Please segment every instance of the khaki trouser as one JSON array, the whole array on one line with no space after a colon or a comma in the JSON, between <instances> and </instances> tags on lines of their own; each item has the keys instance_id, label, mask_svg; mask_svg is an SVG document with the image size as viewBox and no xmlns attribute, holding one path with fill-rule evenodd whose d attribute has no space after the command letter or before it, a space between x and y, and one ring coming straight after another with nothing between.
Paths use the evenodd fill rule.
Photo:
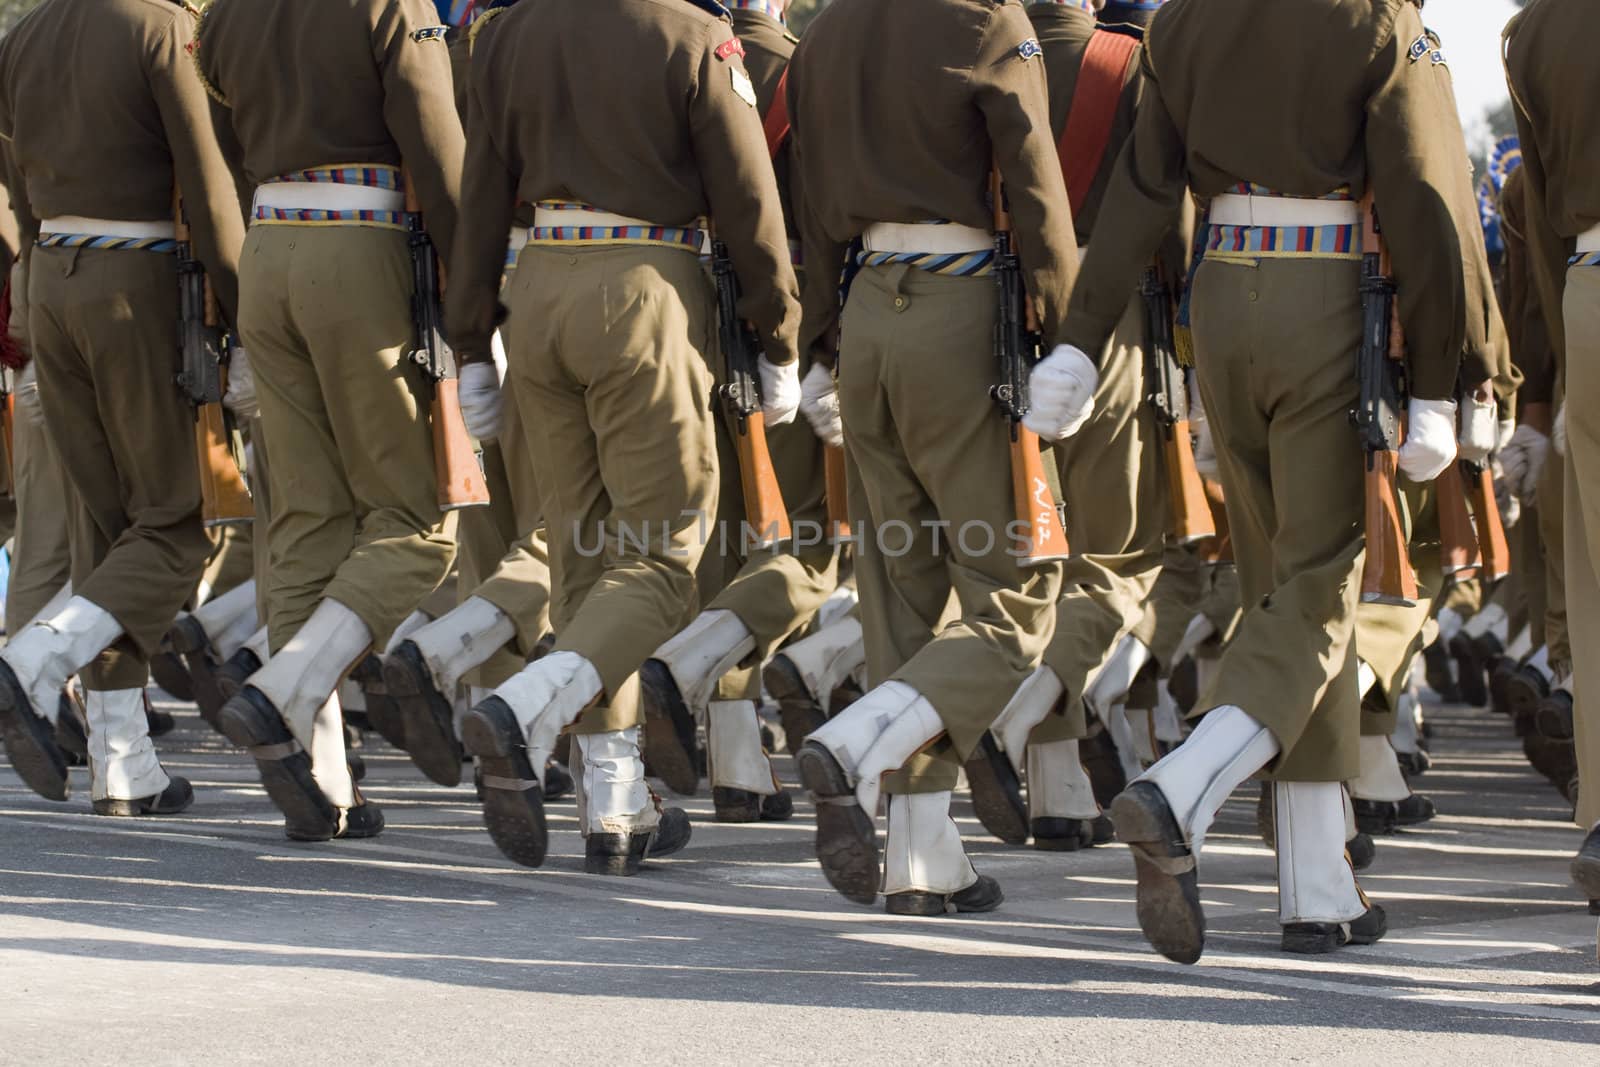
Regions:
<instances>
[{"instance_id":1,"label":"khaki trouser","mask_svg":"<svg viewBox=\"0 0 1600 1067\"><path fill-rule=\"evenodd\" d=\"M509 379L518 397L541 487L553 585L550 614L558 649L576 651L595 665L610 701L585 713L576 728L583 733L622 729L642 721L634 675L646 657L687 622L695 603L694 570L704 550L703 530L717 510L717 490L708 363L715 321L710 283L691 252L661 247L614 246L586 249L531 245L523 250L510 290Z\"/></svg>"},{"instance_id":2,"label":"khaki trouser","mask_svg":"<svg viewBox=\"0 0 1600 1067\"><path fill-rule=\"evenodd\" d=\"M1525 601L1526 623L1529 628L1532 647L1536 649L1546 643L1546 617L1549 603L1546 552L1540 533L1542 509L1535 505L1524 505L1517 527L1510 531L1513 574L1520 577L1519 585ZM1509 635L1515 637L1518 630L1514 616Z\"/></svg>"},{"instance_id":3,"label":"khaki trouser","mask_svg":"<svg viewBox=\"0 0 1600 1067\"><path fill-rule=\"evenodd\" d=\"M1410 528L1408 552L1418 585L1418 601L1411 607L1366 603L1357 605L1355 639L1358 657L1374 670L1378 693L1363 696L1360 733L1369 736L1389 736L1394 730L1400 697L1406 690L1413 660L1424 644L1424 637L1433 631L1426 625L1432 616L1445 581L1442 570L1435 494L1431 485L1417 485L1401 476L1400 485Z\"/></svg>"},{"instance_id":4,"label":"khaki trouser","mask_svg":"<svg viewBox=\"0 0 1600 1067\"><path fill-rule=\"evenodd\" d=\"M71 558L68 537L71 489L58 454L46 430L32 373L16 387L12 446L13 488L17 511L9 582L6 593L5 616L8 634L15 635L33 620L71 578Z\"/></svg>"},{"instance_id":5,"label":"khaki trouser","mask_svg":"<svg viewBox=\"0 0 1600 1067\"><path fill-rule=\"evenodd\" d=\"M1564 516L1567 490L1564 460L1551 447L1537 487L1539 535L1542 541L1545 563L1545 598L1544 635L1551 667L1561 673L1568 671L1574 659L1572 642L1569 635L1570 617L1568 605L1567 559L1565 552L1566 533Z\"/></svg>"},{"instance_id":6,"label":"khaki trouser","mask_svg":"<svg viewBox=\"0 0 1600 1067\"><path fill-rule=\"evenodd\" d=\"M1568 347L1566 362L1566 396L1567 452L1564 465L1565 504L1565 546L1568 622L1573 650L1583 653L1575 656L1574 709L1580 786L1576 822L1586 828L1600 821L1600 694L1600 667L1593 653L1600 648L1600 504L1600 322L1600 269L1591 266L1569 268L1562 307Z\"/></svg>"},{"instance_id":7,"label":"khaki trouser","mask_svg":"<svg viewBox=\"0 0 1600 1067\"><path fill-rule=\"evenodd\" d=\"M273 512L269 526L268 623L274 653L293 636L322 599L333 599L355 611L379 642L438 584L450 566L455 551L437 506L427 392L420 369L407 356L412 344L410 261L404 233L376 227L256 225L247 234L240 259L240 331L255 373L264 427L273 451L269 478Z\"/></svg>"},{"instance_id":8,"label":"khaki trouser","mask_svg":"<svg viewBox=\"0 0 1600 1067\"><path fill-rule=\"evenodd\" d=\"M254 522L246 523L232 523L212 528L207 532L212 544L212 549L201 577L201 588L205 595L203 599L210 599L225 593L249 580L254 572Z\"/></svg>"},{"instance_id":9,"label":"khaki trouser","mask_svg":"<svg viewBox=\"0 0 1600 1067\"><path fill-rule=\"evenodd\" d=\"M514 640L466 677L470 684L493 689L524 667L541 637L550 630L549 613L551 579L548 552L540 507L539 482L515 389L504 389L499 440L483 444L483 462L492 502L488 508L468 509L461 517L458 535L459 557L459 590L462 600L476 595L494 605L510 618L516 630Z\"/></svg>"},{"instance_id":10,"label":"khaki trouser","mask_svg":"<svg viewBox=\"0 0 1600 1067\"><path fill-rule=\"evenodd\" d=\"M1062 683L1066 694L1059 714L1051 715L1031 733L1030 744L1082 738L1088 733L1083 698L1088 680L1141 618L1143 607L1160 573L1170 513L1161 431L1145 399L1144 348L1145 325L1142 299L1134 296L1101 359L1094 414L1080 432L1054 447L1067 507L1067 532L1073 555L1064 565L1062 595L1057 605L1054 635L1042 659Z\"/></svg>"},{"instance_id":11,"label":"khaki trouser","mask_svg":"<svg viewBox=\"0 0 1600 1067\"><path fill-rule=\"evenodd\" d=\"M856 566L870 685L899 679L925 697L938 712L949 734L926 755L915 757L886 789L902 793L948 780L950 767L934 769L931 759L964 760L1042 655L1053 633L1062 566L1021 567L1006 527L1013 521L1008 425L987 393L999 373L992 353L996 294L992 279L939 276L898 265L864 268L856 277L843 313L839 390L843 422L853 471L849 511L862 536ZM957 607L947 622L945 608L953 596Z\"/></svg>"},{"instance_id":12,"label":"khaki trouser","mask_svg":"<svg viewBox=\"0 0 1600 1067\"><path fill-rule=\"evenodd\" d=\"M257 584L257 616L263 623L268 619L267 602L268 573L270 568L269 533L271 520L270 459L264 427L259 415L246 421L244 431L248 444L248 479L255 518L251 537L253 571Z\"/></svg>"},{"instance_id":13,"label":"khaki trouser","mask_svg":"<svg viewBox=\"0 0 1600 1067\"><path fill-rule=\"evenodd\" d=\"M142 688L148 677L148 660L195 588L210 547L202 526L193 411L173 383L178 361L178 282L175 256L140 251L39 248L32 254L29 287L31 335L46 426L74 492L70 532L73 591L116 617L126 633L82 674L87 689L104 690Z\"/></svg>"},{"instance_id":14,"label":"khaki trouser","mask_svg":"<svg viewBox=\"0 0 1600 1067\"><path fill-rule=\"evenodd\" d=\"M1267 258L1250 265L1207 258L1197 271L1192 298L1197 375L1216 444L1245 610L1236 633L1220 660L1217 679L1196 709L1236 704L1271 730L1283 750L1269 771L1284 780L1341 781L1358 775L1359 699L1353 637L1363 555L1363 456L1348 416L1358 397L1355 370L1362 320L1358 294L1359 264L1353 261Z\"/></svg>"},{"instance_id":15,"label":"khaki trouser","mask_svg":"<svg viewBox=\"0 0 1600 1067\"><path fill-rule=\"evenodd\" d=\"M1167 676L1175 665L1172 660L1193 618L1201 614L1210 621L1215 631L1212 640L1224 645L1231 637L1241 615L1237 567L1233 562L1209 563L1199 558L1192 549L1171 546L1164 554L1161 570L1145 603L1143 614L1130 632L1149 648L1162 676Z\"/></svg>"}]
</instances>

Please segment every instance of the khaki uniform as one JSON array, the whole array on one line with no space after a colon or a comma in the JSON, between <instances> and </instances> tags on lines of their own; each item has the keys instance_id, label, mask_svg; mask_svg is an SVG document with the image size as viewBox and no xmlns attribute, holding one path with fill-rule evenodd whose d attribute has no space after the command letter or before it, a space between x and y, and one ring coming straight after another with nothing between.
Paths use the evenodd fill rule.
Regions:
<instances>
[{"instance_id":1,"label":"khaki uniform","mask_svg":"<svg viewBox=\"0 0 1600 1067\"><path fill-rule=\"evenodd\" d=\"M1374 186L1394 264L1414 397L1437 400L1453 395L1466 335L1469 269L1462 250L1477 242L1475 213L1449 81L1415 7L1400 0L1327 0L1291 5L1252 0L1223 8L1176 0L1156 14L1142 54L1148 93L1098 223L1119 240L1096 242L1073 300L1066 338L1085 351L1097 352L1119 318L1143 262L1175 218L1187 190L1208 198L1250 181L1284 196L1316 197ZM1246 611L1200 709L1235 704L1272 731L1283 751L1270 769L1285 780L1339 780L1356 775L1359 700L1352 643L1361 562L1362 456L1347 416L1357 397L1353 363L1360 342L1359 259L1354 255L1212 254L1197 269L1190 301L1199 383L1215 439Z\"/></svg>"},{"instance_id":2,"label":"khaki uniform","mask_svg":"<svg viewBox=\"0 0 1600 1067\"><path fill-rule=\"evenodd\" d=\"M717 329L711 288L693 247L646 235L630 244L622 233L597 243L559 240L556 233L534 232L507 291L508 387L525 418L549 536L556 649L575 651L596 666L608 699L577 722L580 732L620 731L640 721L634 672L658 645L682 627L694 605L694 572L717 496L708 353ZM570 201L660 227L696 228L696 220L713 214L743 284L742 313L755 324L772 362L792 362L799 307L778 195L750 85L727 22L690 3L635 4L609 0L573 5L546 0L522 0L484 32L474 49L468 100L467 199L480 209L464 220L448 300L451 336L466 355L485 355L500 312L496 296L515 202ZM602 73L586 54L562 42L605 39L610 56Z\"/></svg>"},{"instance_id":3,"label":"khaki uniform","mask_svg":"<svg viewBox=\"0 0 1600 1067\"><path fill-rule=\"evenodd\" d=\"M756 649L742 665L724 675L717 686L717 700L761 699L759 667L783 641L805 624L836 586L836 551L826 539L826 501L823 446L803 416L784 426L767 427L767 440L777 481L796 535L810 542L795 550L761 551L745 556L737 534L746 512L735 442L735 431L725 411L716 423L719 470L719 530L735 531L707 550L698 574L700 600L706 610L731 610L756 639ZM757 113L767 116L797 41L777 20L763 12L735 8L731 13L755 90ZM790 148L785 143L773 161L789 235L798 244L792 213ZM713 368L719 383L724 377L725 363L717 358ZM809 354L802 354L801 378L810 367Z\"/></svg>"},{"instance_id":4,"label":"khaki uniform","mask_svg":"<svg viewBox=\"0 0 1600 1067\"><path fill-rule=\"evenodd\" d=\"M993 279L936 274L903 262L863 267L853 281L841 322L839 393L847 448L857 475L849 502L852 521L864 531L856 566L870 685L899 680L925 697L940 714L956 757L964 760L1041 656L1053 629L1060 565L1023 568L1014 555L1005 529L1012 518L1008 423L986 397L1000 370L991 359L996 308ZM1028 294L1050 345L1057 337L1077 258L1069 204L1049 128L1049 93L1033 30L1020 4L956 0L921 5L913 22L891 1L859 0L827 9L812 22L793 59L789 83L806 264L804 340L814 348L829 346L839 312L836 280L849 244L874 223L943 220L988 231L993 223L985 192L992 156L1005 179ZM925 782L891 783L889 792L945 788L947 768ZM910 780L930 774L920 757L907 766ZM953 593L957 605L950 621L941 619Z\"/></svg>"},{"instance_id":5,"label":"khaki uniform","mask_svg":"<svg viewBox=\"0 0 1600 1067\"><path fill-rule=\"evenodd\" d=\"M11 570L5 598L5 616L8 633L15 634L37 617L49 602L71 579L71 558L68 533L72 488L46 427L34 379L36 368L18 376L12 425L12 476L17 515L11 554Z\"/></svg>"},{"instance_id":6,"label":"khaki uniform","mask_svg":"<svg viewBox=\"0 0 1600 1067\"><path fill-rule=\"evenodd\" d=\"M0 134L6 141L13 199L21 225L30 332L47 430L74 491L71 521L73 591L113 615L126 633L83 673L89 689L112 690L141 687L148 677L147 662L195 586L210 546L201 525L192 410L172 382L177 362L177 267L170 245L152 244L153 250L78 246L32 247L42 221L74 215L91 220L162 222L172 219L174 181L183 187L196 252L205 264L224 312L231 317L237 305L236 261L242 231L237 198L210 122L204 89L185 50L195 22L187 8L155 0L60 0L32 13L0 45ZM83 54L96 61L64 81L63 65Z\"/></svg>"},{"instance_id":7,"label":"khaki uniform","mask_svg":"<svg viewBox=\"0 0 1600 1067\"><path fill-rule=\"evenodd\" d=\"M1527 234L1531 268L1555 350L1565 371L1567 446L1564 479L1564 556L1569 625L1573 650L1592 650L1600 640L1600 477L1600 419L1594 412L1600 386L1600 270L1588 263L1595 255L1579 256L1568 266L1575 239L1600 223L1600 186L1596 154L1600 134L1590 102L1600 85L1600 76L1571 42L1595 39L1600 30L1600 13L1591 3L1537 0L1507 26L1506 64L1524 159L1528 198ZM1573 656L1576 738L1581 787L1576 821L1588 827L1600 819L1600 724L1595 719L1597 681L1590 656Z\"/></svg>"},{"instance_id":8,"label":"khaki uniform","mask_svg":"<svg viewBox=\"0 0 1600 1067\"><path fill-rule=\"evenodd\" d=\"M1062 595L1057 607L1055 632L1042 660L1063 684L1065 695L1060 714L1050 716L1030 736L1036 744L1086 736L1083 696L1090 677L1143 615L1143 606L1159 574L1170 516L1160 431L1145 398L1145 314L1142 300L1135 289L1099 363L1100 379L1090 420L1075 435L1053 447L1067 508L1066 533L1074 555L1064 564ZM1036 3L1027 9L1043 48L1051 99L1051 128L1058 145L1067 123L1085 53L1095 28L1094 15L1076 7ZM1078 242L1087 246L1116 156L1130 132L1142 85L1136 54L1129 63L1105 155L1084 203L1072 205ZM1178 246L1172 269L1181 268L1181 242L1169 242Z\"/></svg>"},{"instance_id":9,"label":"khaki uniform","mask_svg":"<svg viewBox=\"0 0 1600 1067\"><path fill-rule=\"evenodd\" d=\"M324 598L354 610L376 638L388 633L441 581L454 555L435 500L427 387L408 355L413 342L411 265L403 223L396 217L331 224L302 215L280 220L258 210L241 256L240 333L256 374L263 425L274 446L269 488L276 505L268 530L267 615L273 651L282 647ZM290 0L217 0L198 29L196 59L217 103L216 115L246 181L254 186L315 168L406 166L433 240L447 259L455 225L463 135L450 98L448 57L433 8L422 0L369 0L334 6Z\"/></svg>"}]
</instances>

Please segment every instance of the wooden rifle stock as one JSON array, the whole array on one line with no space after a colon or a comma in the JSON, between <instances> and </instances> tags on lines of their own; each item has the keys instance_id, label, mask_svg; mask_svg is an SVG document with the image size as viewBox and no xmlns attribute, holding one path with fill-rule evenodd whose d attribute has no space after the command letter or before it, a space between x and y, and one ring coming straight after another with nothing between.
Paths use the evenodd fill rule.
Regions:
<instances>
[{"instance_id":1,"label":"wooden rifle stock","mask_svg":"<svg viewBox=\"0 0 1600 1067\"><path fill-rule=\"evenodd\" d=\"M462 415L453 355L438 353L444 357L421 367L433 385L429 416L433 444L437 505L442 512L490 504L490 495L484 475ZM427 320L436 317L443 271L432 244L422 227L420 206L408 169L403 168L404 208L410 217L408 228L416 287L413 297L418 349L429 357L435 357L432 346L444 347L445 340ZM418 256L430 257L431 270L423 271L417 261ZM424 302L431 306L431 311L423 314ZM426 273L428 283L424 292L423 279Z\"/></svg>"},{"instance_id":2,"label":"wooden rifle stock","mask_svg":"<svg viewBox=\"0 0 1600 1067\"><path fill-rule=\"evenodd\" d=\"M1182 545L1192 544L1216 535L1211 510L1206 500L1204 483L1195 464L1189 421L1185 419L1173 423L1164 443L1170 506L1172 514L1171 536L1175 544Z\"/></svg>"},{"instance_id":3,"label":"wooden rifle stock","mask_svg":"<svg viewBox=\"0 0 1600 1067\"><path fill-rule=\"evenodd\" d=\"M1442 573L1446 576L1463 577L1479 569L1480 561L1477 535L1469 509L1464 482L1465 473L1460 463L1452 463L1434 482L1435 500L1440 539L1440 560Z\"/></svg>"},{"instance_id":4,"label":"wooden rifle stock","mask_svg":"<svg viewBox=\"0 0 1600 1067\"><path fill-rule=\"evenodd\" d=\"M745 503L745 517L755 548L768 548L792 536L789 517L785 507L768 446L763 412L758 410L743 418L743 432L735 432L735 445L739 462L741 486Z\"/></svg>"},{"instance_id":5,"label":"wooden rifle stock","mask_svg":"<svg viewBox=\"0 0 1600 1067\"><path fill-rule=\"evenodd\" d=\"M830 543L842 543L849 540L850 534L847 500L847 476L845 451L842 446L824 445L824 457L825 495Z\"/></svg>"},{"instance_id":6,"label":"wooden rifle stock","mask_svg":"<svg viewBox=\"0 0 1600 1067\"><path fill-rule=\"evenodd\" d=\"M1008 411L1013 495L1013 529L1019 531L1016 550L1023 566L1065 558L1071 553L1068 540L1057 509L1054 493L1045 473L1038 436L1021 424L1020 416ZM1003 270L1001 246L1013 256L1011 219L1005 202L1003 181L997 164L991 164L990 189L997 246L996 271ZM1039 332L1037 315L1018 276L1018 292L1021 298L1025 336L1036 338ZM1015 359L1026 359L1026 352L1016 352Z\"/></svg>"},{"instance_id":7,"label":"wooden rifle stock","mask_svg":"<svg viewBox=\"0 0 1600 1067\"><path fill-rule=\"evenodd\" d=\"M1398 485L1398 449L1403 439L1403 429L1397 429L1392 448L1366 448L1364 482L1364 521L1366 548L1361 591L1361 602L1413 606L1419 598L1416 577L1409 558ZM1386 280L1390 272L1389 257L1379 234L1372 191L1368 190L1361 205L1364 274L1372 275L1363 279L1363 348L1376 338L1370 336L1372 326L1386 325L1385 359L1396 360L1403 358L1404 344L1391 285ZM1388 308L1368 304L1379 299L1379 289L1388 291Z\"/></svg>"},{"instance_id":8,"label":"wooden rifle stock","mask_svg":"<svg viewBox=\"0 0 1600 1067\"><path fill-rule=\"evenodd\" d=\"M230 416L219 399L226 393L226 368L224 364L219 370L218 400L196 404L195 442L202 501L202 521L206 527L253 522L255 518L254 503L234 454ZM185 257L192 255L189 229L180 190L175 189L175 236ZM205 327L216 328L220 321L215 294L207 277L204 282L203 317Z\"/></svg>"},{"instance_id":9,"label":"wooden rifle stock","mask_svg":"<svg viewBox=\"0 0 1600 1067\"><path fill-rule=\"evenodd\" d=\"M1511 570L1510 554L1503 521L1495 495L1492 474L1487 466L1462 465L1461 470L1475 522L1481 566L1481 578L1494 583L1508 576Z\"/></svg>"},{"instance_id":10,"label":"wooden rifle stock","mask_svg":"<svg viewBox=\"0 0 1600 1067\"><path fill-rule=\"evenodd\" d=\"M1214 536L1203 541L1199 554L1202 561L1209 564L1230 564L1235 562L1223 489L1219 482L1202 479L1202 487L1215 531Z\"/></svg>"}]
</instances>

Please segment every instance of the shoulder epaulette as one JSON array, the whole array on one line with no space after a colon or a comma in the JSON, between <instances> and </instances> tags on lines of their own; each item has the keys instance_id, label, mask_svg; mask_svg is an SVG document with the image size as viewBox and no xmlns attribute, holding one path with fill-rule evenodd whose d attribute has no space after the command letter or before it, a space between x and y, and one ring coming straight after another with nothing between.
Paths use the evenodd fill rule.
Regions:
<instances>
[{"instance_id":1,"label":"shoulder epaulette","mask_svg":"<svg viewBox=\"0 0 1600 1067\"><path fill-rule=\"evenodd\" d=\"M731 19L731 14L728 8L716 0L686 0L686 2L707 12L720 19Z\"/></svg>"},{"instance_id":2,"label":"shoulder epaulette","mask_svg":"<svg viewBox=\"0 0 1600 1067\"><path fill-rule=\"evenodd\" d=\"M186 3L184 6L196 14L194 34L186 49L195 68L196 74L209 96L225 107L231 107L230 103L222 92L207 78L202 66L199 55L202 30L211 10L209 7L203 11L197 11Z\"/></svg>"},{"instance_id":3,"label":"shoulder epaulette","mask_svg":"<svg viewBox=\"0 0 1600 1067\"><path fill-rule=\"evenodd\" d=\"M510 7L504 6L496 6L483 11L471 24L467 32L468 55L471 55L479 35L482 31L492 20L508 11Z\"/></svg>"}]
</instances>

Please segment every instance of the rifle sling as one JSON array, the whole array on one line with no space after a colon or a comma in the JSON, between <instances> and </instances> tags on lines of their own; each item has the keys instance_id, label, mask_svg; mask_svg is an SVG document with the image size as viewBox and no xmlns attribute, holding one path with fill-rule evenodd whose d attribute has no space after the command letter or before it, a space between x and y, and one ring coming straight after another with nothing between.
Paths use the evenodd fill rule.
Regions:
<instances>
[{"instance_id":1,"label":"rifle sling","mask_svg":"<svg viewBox=\"0 0 1600 1067\"><path fill-rule=\"evenodd\" d=\"M1058 145L1058 154L1075 217L1087 199L1107 150L1123 87L1128 63L1140 43L1137 38L1096 29L1083 56L1066 123Z\"/></svg>"}]
</instances>

